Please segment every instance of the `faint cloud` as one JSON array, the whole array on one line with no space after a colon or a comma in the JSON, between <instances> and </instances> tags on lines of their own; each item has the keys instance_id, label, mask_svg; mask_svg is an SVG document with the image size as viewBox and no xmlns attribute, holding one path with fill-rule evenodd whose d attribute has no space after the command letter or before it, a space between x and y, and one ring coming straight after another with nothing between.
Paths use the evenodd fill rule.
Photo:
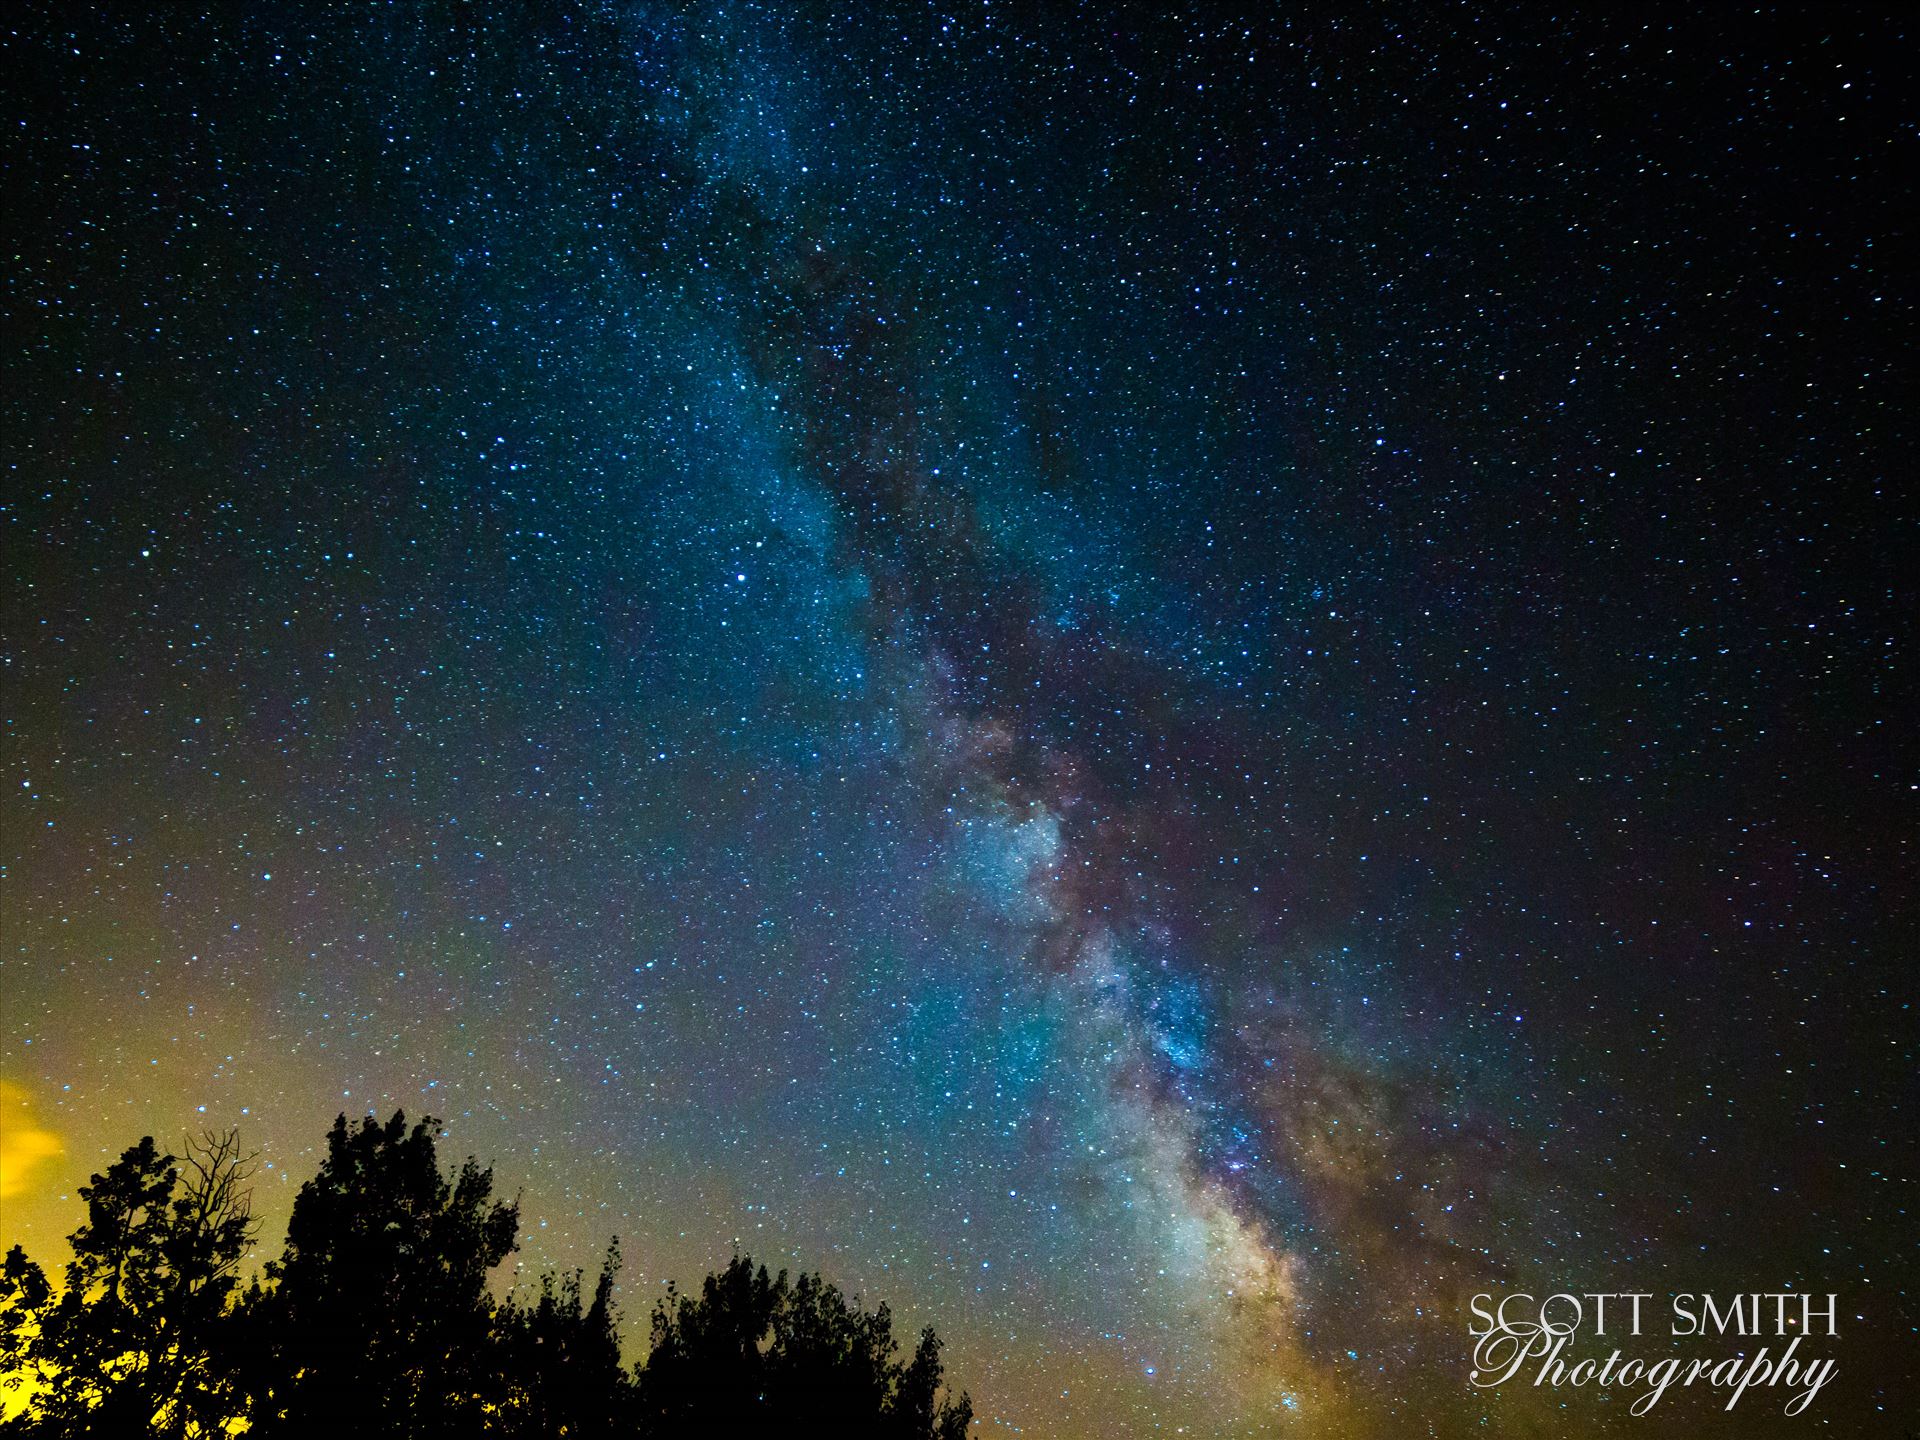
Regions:
<instances>
[{"instance_id":1,"label":"faint cloud","mask_svg":"<svg viewBox=\"0 0 1920 1440\"><path fill-rule=\"evenodd\" d=\"M29 1094L23 1087L0 1079L0 1202L27 1194L32 1184L34 1172L46 1162L64 1153L64 1146L59 1136L39 1123L33 1112Z\"/></svg>"}]
</instances>

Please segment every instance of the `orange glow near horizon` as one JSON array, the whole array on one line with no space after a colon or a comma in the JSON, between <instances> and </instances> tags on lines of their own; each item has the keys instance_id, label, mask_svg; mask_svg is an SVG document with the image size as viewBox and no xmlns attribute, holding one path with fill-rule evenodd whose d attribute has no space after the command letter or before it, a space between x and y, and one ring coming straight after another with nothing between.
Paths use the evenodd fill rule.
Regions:
<instances>
[{"instance_id":1,"label":"orange glow near horizon","mask_svg":"<svg viewBox=\"0 0 1920 1440\"><path fill-rule=\"evenodd\" d=\"M38 1119L29 1094L22 1086L0 1079L0 1203L22 1200L31 1194L44 1176L49 1162L64 1154L66 1149L61 1137Z\"/></svg>"}]
</instances>

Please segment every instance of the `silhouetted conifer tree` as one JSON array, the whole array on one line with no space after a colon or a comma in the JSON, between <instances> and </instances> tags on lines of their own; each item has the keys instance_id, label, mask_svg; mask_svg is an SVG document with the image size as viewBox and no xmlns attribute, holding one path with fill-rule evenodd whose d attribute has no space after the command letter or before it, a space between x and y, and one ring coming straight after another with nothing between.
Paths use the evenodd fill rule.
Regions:
<instances>
[{"instance_id":1,"label":"silhouetted conifer tree","mask_svg":"<svg viewBox=\"0 0 1920 1440\"><path fill-rule=\"evenodd\" d=\"M269 1266L270 1289L256 1289L242 1309L257 1341L247 1371L254 1393L253 1433L267 1440L289 1435L409 1437L467 1436L479 1431L504 1390L489 1353L494 1306L486 1288L487 1274L515 1248L517 1206L492 1200L492 1174L469 1160L452 1176L439 1171L431 1117L410 1127L398 1112L388 1122L335 1120L320 1172L303 1186L293 1206L284 1255Z\"/></svg>"},{"instance_id":2,"label":"silhouetted conifer tree","mask_svg":"<svg viewBox=\"0 0 1920 1440\"><path fill-rule=\"evenodd\" d=\"M621 1365L614 1292L620 1253L612 1246L589 1298L579 1275L543 1278L536 1296L493 1301L487 1277L514 1249L518 1206L493 1199L492 1174L471 1160L444 1174L436 1154L436 1120L335 1120L320 1170L297 1194L282 1255L236 1300L234 1275L253 1233L246 1182L252 1171L232 1133L188 1144L184 1161L163 1154L146 1138L81 1190L89 1218L71 1237L74 1255L58 1291L17 1245L0 1264L0 1374L37 1388L27 1412L3 1428L32 1438L154 1436L177 1440L243 1433L266 1440L416 1440L493 1435L525 1440L641 1440L813 1433L878 1440L962 1440L972 1417L967 1396L943 1399L939 1343L930 1329L903 1363L885 1304L870 1313L816 1274L772 1276L743 1256L706 1278L697 1297L670 1290L652 1314L650 1356L630 1375Z\"/></svg>"},{"instance_id":3,"label":"silhouetted conifer tree","mask_svg":"<svg viewBox=\"0 0 1920 1440\"><path fill-rule=\"evenodd\" d=\"M938 1403L941 1372L938 1341L926 1331L911 1363L900 1363L887 1306L868 1313L815 1274L790 1283L784 1270L776 1277L738 1256L724 1271L707 1277L698 1298L671 1289L652 1316L652 1349L638 1376L640 1431L646 1437L677 1436L705 1431L727 1434L822 1433L906 1440L942 1440L963 1435L972 1418L968 1397Z\"/></svg>"},{"instance_id":4,"label":"silhouetted conifer tree","mask_svg":"<svg viewBox=\"0 0 1920 1440\"><path fill-rule=\"evenodd\" d=\"M489 1417L489 1432L503 1435L591 1440L631 1433L629 1379L621 1363L613 1291L620 1260L617 1242L610 1248L590 1301L584 1301L579 1272L557 1282L552 1275L543 1277L538 1299L529 1304L510 1297L495 1317L495 1361L504 1386L496 1409Z\"/></svg>"},{"instance_id":5,"label":"silhouetted conifer tree","mask_svg":"<svg viewBox=\"0 0 1920 1440\"><path fill-rule=\"evenodd\" d=\"M0 1370L40 1387L20 1428L60 1436L197 1436L218 1433L223 1421L245 1408L215 1356L240 1262L253 1233L246 1182L251 1172L232 1132L188 1144L185 1165L145 1138L80 1190L89 1218L70 1237L73 1255L56 1296L37 1266L15 1245L0 1269Z\"/></svg>"}]
</instances>

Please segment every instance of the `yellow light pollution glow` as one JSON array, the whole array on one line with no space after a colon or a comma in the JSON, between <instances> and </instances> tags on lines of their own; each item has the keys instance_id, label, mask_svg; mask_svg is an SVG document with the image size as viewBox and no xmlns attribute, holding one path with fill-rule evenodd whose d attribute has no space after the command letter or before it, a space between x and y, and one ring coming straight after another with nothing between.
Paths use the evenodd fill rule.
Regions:
<instances>
[{"instance_id":1,"label":"yellow light pollution glow","mask_svg":"<svg viewBox=\"0 0 1920 1440\"><path fill-rule=\"evenodd\" d=\"M0 1203L21 1199L32 1193L37 1174L43 1172L47 1163L66 1151L59 1135L41 1123L34 1112L29 1094L22 1086L0 1079Z\"/></svg>"}]
</instances>

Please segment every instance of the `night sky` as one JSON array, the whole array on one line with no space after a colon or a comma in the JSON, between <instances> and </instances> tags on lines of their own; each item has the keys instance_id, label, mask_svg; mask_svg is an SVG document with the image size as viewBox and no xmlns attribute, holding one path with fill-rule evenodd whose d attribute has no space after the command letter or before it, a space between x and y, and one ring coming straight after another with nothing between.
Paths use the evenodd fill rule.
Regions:
<instances>
[{"instance_id":1,"label":"night sky","mask_svg":"<svg viewBox=\"0 0 1920 1440\"><path fill-rule=\"evenodd\" d=\"M617 1233L631 1348L664 1281L694 1282L733 1253L814 1270L941 1332L988 1436L1763 1433L1778 1405L1674 1396L1641 1422L1593 1396L1471 1391L1465 1297L1486 1289L1838 1291L1840 1374L1793 1433L1897 1433L1914 1412L1914 516L1907 438L1914 146L1908 23L1896 10L1714 8L1685 19L1436 5L1235 15L1012 6L309 5L18 5L4 19L5 882L0 1047L7 1155L0 1237L57 1264L85 1179L138 1137L235 1124L261 1154L266 1256L337 1112L430 1113L524 1199L520 1273L592 1264Z\"/></svg>"}]
</instances>

